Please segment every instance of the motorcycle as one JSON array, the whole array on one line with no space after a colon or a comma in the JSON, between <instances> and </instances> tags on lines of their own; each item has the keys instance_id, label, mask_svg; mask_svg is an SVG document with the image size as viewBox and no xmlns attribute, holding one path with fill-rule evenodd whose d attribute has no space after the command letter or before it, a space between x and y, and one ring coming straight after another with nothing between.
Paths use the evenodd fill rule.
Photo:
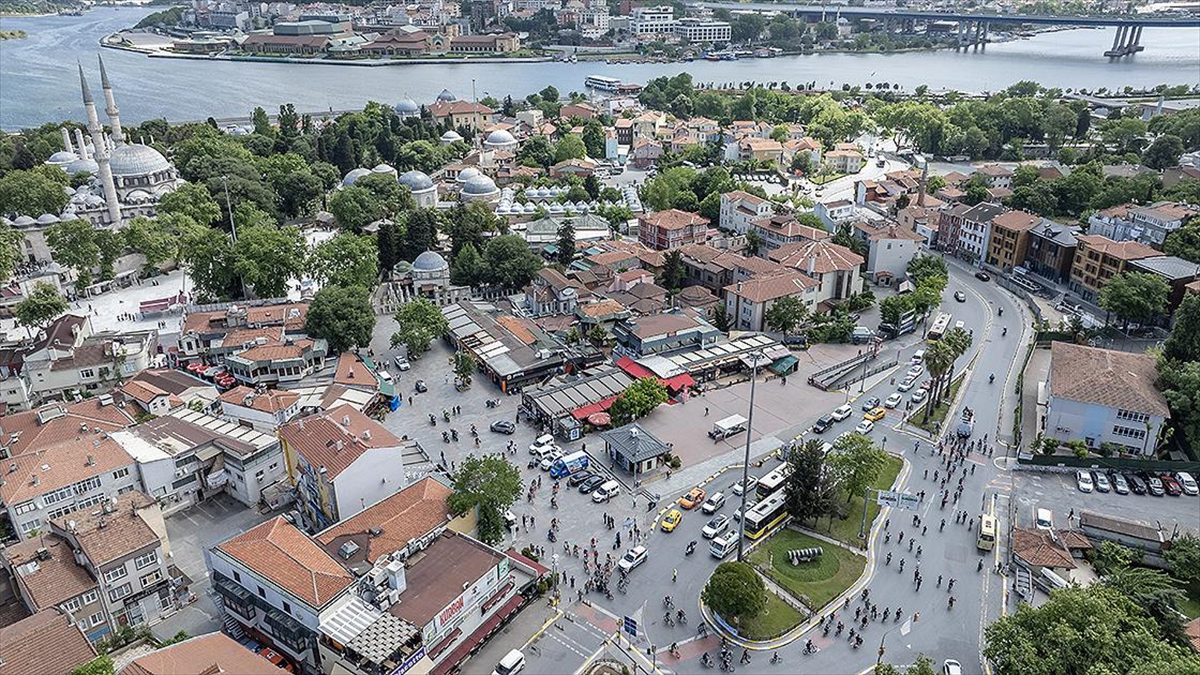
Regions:
<instances>
[{"instance_id":1,"label":"motorcycle","mask_svg":"<svg viewBox=\"0 0 1200 675\"><path fill-rule=\"evenodd\" d=\"M447 431L443 431L442 434L442 438L445 443L450 443L450 435Z\"/></svg>"},{"instance_id":2,"label":"motorcycle","mask_svg":"<svg viewBox=\"0 0 1200 675\"><path fill-rule=\"evenodd\" d=\"M436 428L436 419L433 414L429 414L429 421L431 426L435 426Z\"/></svg>"},{"instance_id":3,"label":"motorcycle","mask_svg":"<svg viewBox=\"0 0 1200 675\"><path fill-rule=\"evenodd\" d=\"M690 556L695 552L697 542L694 540L689 542L685 550L685 555Z\"/></svg>"},{"instance_id":4,"label":"motorcycle","mask_svg":"<svg viewBox=\"0 0 1200 675\"><path fill-rule=\"evenodd\" d=\"M706 668L711 668L713 664L712 665L712 660L709 656L707 652L704 652L700 660L702 665Z\"/></svg>"},{"instance_id":5,"label":"motorcycle","mask_svg":"<svg viewBox=\"0 0 1200 675\"><path fill-rule=\"evenodd\" d=\"M989 377L989 384L995 383L994 382L995 378L994 374L990 374Z\"/></svg>"}]
</instances>

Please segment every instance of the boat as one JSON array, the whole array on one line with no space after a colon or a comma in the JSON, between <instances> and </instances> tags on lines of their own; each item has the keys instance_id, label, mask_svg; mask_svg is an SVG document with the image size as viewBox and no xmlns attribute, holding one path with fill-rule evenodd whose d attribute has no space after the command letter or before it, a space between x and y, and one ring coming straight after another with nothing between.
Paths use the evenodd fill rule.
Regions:
<instances>
[{"instance_id":1,"label":"boat","mask_svg":"<svg viewBox=\"0 0 1200 675\"><path fill-rule=\"evenodd\" d=\"M585 78L585 86L589 88L598 89L603 91L616 92L622 84L620 80L611 77L596 75L590 75Z\"/></svg>"}]
</instances>

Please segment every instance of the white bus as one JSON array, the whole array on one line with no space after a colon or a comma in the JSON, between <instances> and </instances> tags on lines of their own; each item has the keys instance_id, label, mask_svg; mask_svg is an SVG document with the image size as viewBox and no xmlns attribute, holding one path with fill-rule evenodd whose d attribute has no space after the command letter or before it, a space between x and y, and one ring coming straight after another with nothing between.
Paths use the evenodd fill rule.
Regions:
<instances>
[{"instance_id":1,"label":"white bus","mask_svg":"<svg viewBox=\"0 0 1200 675\"><path fill-rule=\"evenodd\" d=\"M756 489L760 497L766 497L780 490L792 472L790 464L786 462L760 478Z\"/></svg>"},{"instance_id":2,"label":"white bus","mask_svg":"<svg viewBox=\"0 0 1200 675\"><path fill-rule=\"evenodd\" d=\"M928 340L933 341L940 340L950 328L950 323L952 319L952 314L943 312L937 316L926 336Z\"/></svg>"},{"instance_id":3,"label":"white bus","mask_svg":"<svg viewBox=\"0 0 1200 675\"><path fill-rule=\"evenodd\" d=\"M586 87L612 92L616 92L622 84L619 79L605 76L594 75L586 76L585 83Z\"/></svg>"}]
</instances>

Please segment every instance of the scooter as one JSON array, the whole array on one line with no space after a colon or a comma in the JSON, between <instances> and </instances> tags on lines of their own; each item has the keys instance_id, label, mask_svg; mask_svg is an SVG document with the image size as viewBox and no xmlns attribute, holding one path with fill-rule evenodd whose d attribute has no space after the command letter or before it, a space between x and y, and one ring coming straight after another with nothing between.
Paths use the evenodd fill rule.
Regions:
<instances>
[{"instance_id":1,"label":"scooter","mask_svg":"<svg viewBox=\"0 0 1200 675\"><path fill-rule=\"evenodd\" d=\"M696 541L692 539L688 544L685 550L685 555L689 556L694 553L696 546Z\"/></svg>"},{"instance_id":2,"label":"scooter","mask_svg":"<svg viewBox=\"0 0 1200 675\"><path fill-rule=\"evenodd\" d=\"M443 431L442 434L443 441L446 443L450 443L450 435L447 431Z\"/></svg>"},{"instance_id":3,"label":"scooter","mask_svg":"<svg viewBox=\"0 0 1200 675\"><path fill-rule=\"evenodd\" d=\"M435 426L436 428L436 419L433 414L429 414L429 421L431 426Z\"/></svg>"}]
</instances>

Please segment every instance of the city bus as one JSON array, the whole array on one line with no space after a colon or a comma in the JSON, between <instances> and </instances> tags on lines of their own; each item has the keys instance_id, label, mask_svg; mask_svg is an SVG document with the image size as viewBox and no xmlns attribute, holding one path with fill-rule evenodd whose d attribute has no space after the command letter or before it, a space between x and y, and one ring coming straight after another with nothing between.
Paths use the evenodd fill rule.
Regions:
<instances>
[{"instance_id":1,"label":"city bus","mask_svg":"<svg viewBox=\"0 0 1200 675\"><path fill-rule=\"evenodd\" d=\"M995 543L997 522L995 516L984 514L980 516L977 544L977 548L981 550L993 550Z\"/></svg>"},{"instance_id":2,"label":"city bus","mask_svg":"<svg viewBox=\"0 0 1200 675\"><path fill-rule=\"evenodd\" d=\"M785 520L789 516L786 507L786 490L781 488L768 496L748 510L744 519L745 537L752 539L759 539Z\"/></svg>"},{"instance_id":3,"label":"city bus","mask_svg":"<svg viewBox=\"0 0 1200 675\"><path fill-rule=\"evenodd\" d=\"M932 324L927 334L927 340L933 341L940 340L950 328L950 323L952 319L952 314L943 312L938 315Z\"/></svg>"},{"instance_id":4,"label":"city bus","mask_svg":"<svg viewBox=\"0 0 1200 675\"><path fill-rule=\"evenodd\" d=\"M791 473L791 465L785 462L759 479L757 490L759 496L764 498L780 490Z\"/></svg>"}]
</instances>

